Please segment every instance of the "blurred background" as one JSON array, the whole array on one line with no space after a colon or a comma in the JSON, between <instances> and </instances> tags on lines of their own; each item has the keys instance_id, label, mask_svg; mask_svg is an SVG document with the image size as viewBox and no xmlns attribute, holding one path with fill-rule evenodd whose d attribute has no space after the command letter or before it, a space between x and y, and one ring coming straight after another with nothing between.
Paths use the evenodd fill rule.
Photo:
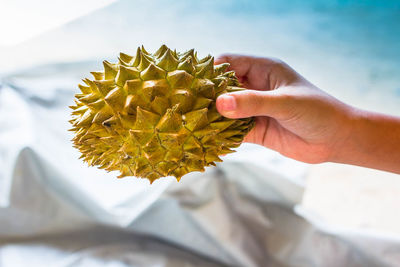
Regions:
<instances>
[{"instance_id":1,"label":"blurred background","mask_svg":"<svg viewBox=\"0 0 400 267\"><path fill-rule=\"evenodd\" d=\"M333 0L327 1L313 0L304 2L299 0L281 1L276 0L260 1L183 1L113 1L109 0L95 1L58 1L43 0L34 2L19 0L3 0L0 16L2 20L0 31L2 37L0 42L2 62L0 66L3 73L39 64L90 60L102 58L114 59L119 51L134 52L136 45L143 44L152 51L164 43L181 51L194 46L203 54L229 52L252 54L282 58L316 84L342 99L365 107L395 112L399 104L399 76L397 71L400 57L400 32L399 3L395 0L382 1L372 0Z\"/></svg>"},{"instance_id":2,"label":"blurred background","mask_svg":"<svg viewBox=\"0 0 400 267\"><path fill-rule=\"evenodd\" d=\"M130 179L114 180L115 175L87 167L77 159L79 155L70 145L71 134L67 132L69 112L67 106L73 104L73 96L78 90L76 85L93 70L101 69L103 58L115 63L119 52L134 54L136 47L143 44L148 51L154 51L163 43L182 52L195 47L201 55L217 55L226 52L281 58L313 83L341 100L361 108L400 115L400 2L396 0L332 0L326 1L316 0L212 1L158 0L154 1L136 0L52 0L0 0L0 205L7 206L11 195L19 158L24 148L29 147L59 172L64 178L97 204L123 221L128 220L126 216L127 209L121 203L139 194L146 196L140 205L130 206L128 211L137 214L175 182L171 179L159 180L151 188L145 180ZM400 177L389 173L336 164L324 164L312 166L286 159L271 151L250 145L243 145L237 153L225 158L229 161L252 162L271 170L304 189L298 204L304 212L329 224L395 236L400 235L400 214L396 211L400 205Z\"/></svg>"}]
</instances>

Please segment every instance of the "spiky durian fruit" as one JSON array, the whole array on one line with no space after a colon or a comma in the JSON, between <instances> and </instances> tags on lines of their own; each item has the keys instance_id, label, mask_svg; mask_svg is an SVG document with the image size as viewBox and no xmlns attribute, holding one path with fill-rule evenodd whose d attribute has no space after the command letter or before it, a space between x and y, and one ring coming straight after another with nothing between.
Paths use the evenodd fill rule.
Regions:
<instances>
[{"instance_id":1,"label":"spiky durian fruit","mask_svg":"<svg viewBox=\"0 0 400 267\"><path fill-rule=\"evenodd\" d=\"M247 132L251 129L254 123L252 119L229 119L221 116L216 110L215 101L220 94L240 90L239 83L233 71L225 72L229 64L214 65L214 58L210 55L199 60L193 48L185 53L178 53L163 45L153 54L148 53L143 46L137 49L136 57L121 53L118 63L114 64L104 61L104 72L91 72L95 80L83 79L84 85L78 85L82 93L76 94L76 105L72 107L72 129L75 133L74 146L80 150L83 159L90 165L96 165L109 171L118 170L122 173L119 177L129 176L146 177L152 182L159 177L172 175L178 179L190 171L203 171L205 167L221 161L219 155L233 152L232 148L239 146Z\"/></svg>"}]
</instances>

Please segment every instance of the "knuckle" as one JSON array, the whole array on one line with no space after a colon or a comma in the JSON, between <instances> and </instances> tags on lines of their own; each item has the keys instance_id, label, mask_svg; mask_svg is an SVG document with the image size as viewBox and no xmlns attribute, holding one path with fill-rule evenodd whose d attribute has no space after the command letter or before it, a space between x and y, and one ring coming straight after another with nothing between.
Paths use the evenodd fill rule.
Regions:
<instances>
[{"instance_id":1,"label":"knuckle","mask_svg":"<svg viewBox=\"0 0 400 267\"><path fill-rule=\"evenodd\" d=\"M224 53L220 55L217 58L218 61L224 62L228 62L228 63L232 61L232 60L235 56L234 54L228 53Z\"/></svg>"},{"instance_id":2,"label":"knuckle","mask_svg":"<svg viewBox=\"0 0 400 267\"><path fill-rule=\"evenodd\" d=\"M282 60L277 58L273 58L272 60L272 64L271 67L275 69L282 69L286 68L287 64L283 61Z\"/></svg>"},{"instance_id":3,"label":"knuckle","mask_svg":"<svg viewBox=\"0 0 400 267\"><path fill-rule=\"evenodd\" d=\"M287 65L285 62L278 58L270 57L259 57L261 58L257 58L257 64L263 69L269 72L274 71L280 71L285 69L286 67L287 69Z\"/></svg>"}]
</instances>

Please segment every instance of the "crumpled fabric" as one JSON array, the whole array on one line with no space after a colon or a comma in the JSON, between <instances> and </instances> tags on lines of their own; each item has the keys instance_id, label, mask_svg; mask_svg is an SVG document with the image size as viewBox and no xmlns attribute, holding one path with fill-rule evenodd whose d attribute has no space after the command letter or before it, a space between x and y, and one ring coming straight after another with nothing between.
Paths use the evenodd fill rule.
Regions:
<instances>
[{"instance_id":1,"label":"crumpled fabric","mask_svg":"<svg viewBox=\"0 0 400 267\"><path fill-rule=\"evenodd\" d=\"M386 236L368 234L359 230L338 228L319 220L300 206L304 188L301 180L307 171L307 165L286 159L261 147L243 145L237 153L227 156L223 162L203 173L192 173L184 177L179 183L171 178L165 178L150 185L146 180L134 178L116 179L116 174L86 166L78 159L79 153L73 149L70 140L73 136L67 131L69 114L68 105L72 104L74 89L80 74L92 68L92 62L47 66L3 77L0 92L0 267L34 266L175 266L378 266L400 266L400 240ZM58 75L61 67L63 76Z\"/></svg>"}]
</instances>

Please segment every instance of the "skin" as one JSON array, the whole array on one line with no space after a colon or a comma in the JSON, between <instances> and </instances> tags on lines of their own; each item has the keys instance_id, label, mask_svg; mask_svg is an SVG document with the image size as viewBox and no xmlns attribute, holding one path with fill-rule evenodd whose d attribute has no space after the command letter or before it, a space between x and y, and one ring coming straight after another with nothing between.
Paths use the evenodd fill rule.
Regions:
<instances>
[{"instance_id":1,"label":"skin","mask_svg":"<svg viewBox=\"0 0 400 267\"><path fill-rule=\"evenodd\" d=\"M221 56L216 60L216 64L230 62L230 70L234 70L240 81L247 90L222 95L218 97L216 103L218 111L224 116L230 118L236 118L255 117L256 125L248 134L244 141L261 145L279 152L283 155L296 160L308 163L336 162L361 166L392 172L400 174L400 118L392 116L361 110L344 103L323 91L308 81L285 63L277 59L226 54Z\"/></svg>"}]
</instances>

